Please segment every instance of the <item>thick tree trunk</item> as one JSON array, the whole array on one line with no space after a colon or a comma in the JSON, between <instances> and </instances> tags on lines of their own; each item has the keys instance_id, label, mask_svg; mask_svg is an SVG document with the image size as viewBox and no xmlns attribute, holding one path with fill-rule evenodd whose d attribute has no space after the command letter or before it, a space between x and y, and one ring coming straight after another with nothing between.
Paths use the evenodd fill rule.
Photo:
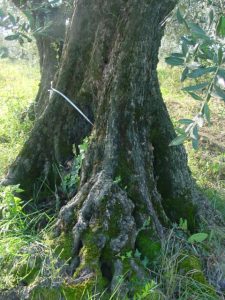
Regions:
<instances>
[{"instance_id":1,"label":"thick tree trunk","mask_svg":"<svg viewBox=\"0 0 225 300\"><path fill-rule=\"evenodd\" d=\"M95 124L91 137L90 145L82 170L80 188L77 194L66 206L61 209L57 225L58 235L62 230L72 232L74 242L73 249L73 258L79 257L79 266L72 264L76 285L84 280L105 279L110 280L112 289L116 286L118 276L125 274L128 269L127 281L132 281L132 277L136 276L142 280L147 276L143 268L136 260L130 259L129 266L120 258L128 251L138 249L143 250L143 237L140 231L145 221L150 217L151 224L148 230L150 235L149 243L157 243L164 235L164 229L181 218L187 219L190 230L196 230L199 195L193 182L187 164L187 158L183 146L172 148L168 146L170 141L176 136L161 96L157 75L158 52L163 30L162 22L167 15L175 5L175 1L125 1L119 0L114 2L106 1L98 1L91 5L89 1L77 1L77 13L82 23L82 12L91 8L102 12L104 17L99 18L97 29L105 34L110 30L109 38L110 44L102 71L101 82L97 90L95 106ZM95 39L94 49L101 49L101 43Z\"/></svg>"}]
</instances>

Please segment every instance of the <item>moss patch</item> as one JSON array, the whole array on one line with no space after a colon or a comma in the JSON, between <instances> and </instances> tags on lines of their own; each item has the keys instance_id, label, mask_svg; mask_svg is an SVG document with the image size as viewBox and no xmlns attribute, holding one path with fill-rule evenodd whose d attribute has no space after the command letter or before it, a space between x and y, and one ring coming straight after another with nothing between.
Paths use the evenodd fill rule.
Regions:
<instances>
[{"instance_id":1,"label":"moss patch","mask_svg":"<svg viewBox=\"0 0 225 300\"><path fill-rule=\"evenodd\" d=\"M79 290L79 294L82 291L86 293L85 290L89 292L93 290L102 291L105 287L108 281L103 278L100 265L100 258L101 252L98 246L96 241L97 235L90 230L84 234L84 236L82 240L83 246L80 252L81 262L79 266L76 270L73 276L75 280L82 277L86 274L90 275L90 278L86 281L82 281L82 283L70 287L70 290ZM66 293L71 293L71 291L69 292Z\"/></svg>"},{"instance_id":2,"label":"moss patch","mask_svg":"<svg viewBox=\"0 0 225 300\"><path fill-rule=\"evenodd\" d=\"M183 197L177 198L171 198L164 200L163 205L166 212L170 219L174 222L178 223L181 218L185 220L187 220L188 228L191 232L195 232L197 230L197 226L196 217L197 209L196 207L192 202L187 200L188 199L185 198L189 196L187 195Z\"/></svg>"},{"instance_id":3,"label":"moss patch","mask_svg":"<svg viewBox=\"0 0 225 300\"><path fill-rule=\"evenodd\" d=\"M92 295L96 284L95 280L91 279L82 282L78 284L66 284L68 283L63 284L61 291L66 300L73 300L77 299L78 300L87 299L88 297L88 295Z\"/></svg>"},{"instance_id":4,"label":"moss patch","mask_svg":"<svg viewBox=\"0 0 225 300\"><path fill-rule=\"evenodd\" d=\"M37 287L32 290L30 298L32 300L60 300L62 299L62 295L60 289L56 288L38 287Z\"/></svg>"},{"instance_id":5,"label":"moss patch","mask_svg":"<svg viewBox=\"0 0 225 300\"><path fill-rule=\"evenodd\" d=\"M153 261L155 261L160 252L161 248L161 246L159 242L158 241L154 241L151 237L152 236L151 231L152 230L143 230L139 232L139 233L136 240L136 246L138 250L139 250L143 257L147 257L150 262Z\"/></svg>"},{"instance_id":6,"label":"moss patch","mask_svg":"<svg viewBox=\"0 0 225 300\"><path fill-rule=\"evenodd\" d=\"M68 233L67 234L63 233L55 241L55 245L57 245L56 252L60 257L62 259L66 261L70 259L71 259L72 255L73 243L72 235Z\"/></svg>"},{"instance_id":7,"label":"moss patch","mask_svg":"<svg viewBox=\"0 0 225 300\"><path fill-rule=\"evenodd\" d=\"M190 255L185 256L180 259L180 261L178 265L178 271L182 276L186 276L192 278L193 280L193 285L189 287L193 290L198 289L199 289L199 287L203 289L209 294L217 299L218 299L215 290L208 282L202 270L201 262L200 261L196 256Z\"/></svg>"}]
</instances>

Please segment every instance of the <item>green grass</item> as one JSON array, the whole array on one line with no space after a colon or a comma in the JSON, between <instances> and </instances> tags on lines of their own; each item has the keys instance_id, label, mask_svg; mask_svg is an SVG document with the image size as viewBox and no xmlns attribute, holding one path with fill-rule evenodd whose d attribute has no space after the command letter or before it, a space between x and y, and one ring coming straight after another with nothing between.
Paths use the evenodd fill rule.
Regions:
<instances>
[{"instance_id":1,"label":"green grass","mask_svg":"<svg viewBox=\"0 0 225 300\"><path fill-rule=\"evenodd\" d=\"M0 154L0 178L2 178L7 170L8 165L13 161L24 143L32 127L32 123L25 114L30 105L34 100L37 92L40 75L38 67L31 66L25 61L20 61L12 62L9 60L0 60Z\"/></svg>"}]
</instances>

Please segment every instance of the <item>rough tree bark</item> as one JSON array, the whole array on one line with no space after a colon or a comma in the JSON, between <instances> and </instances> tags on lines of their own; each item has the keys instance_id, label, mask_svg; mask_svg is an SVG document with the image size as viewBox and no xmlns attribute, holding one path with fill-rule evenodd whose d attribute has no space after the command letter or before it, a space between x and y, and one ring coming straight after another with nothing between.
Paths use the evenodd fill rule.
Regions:
<instances>
[{"instance_id":1,"label":"rough tree bark","mask_svg":"<svg viewBox=\"0 0 225 300\"><path fill-rule=\"evenodd\" d=\"M169 147L169 143L176 136L160 92L157 74L158 52L163 31L165 19L176 4L176 0L76 0L73 15L63 53L58 77L54 84L56 88L74 100L95 123L91 135L89 149L82 167L81 180L78 193L60 212L56 228L56 233L66 232L73 237L73 248L71 268L75 285L85 281L107 279L113 289L117 277L129 271L126 278L129 282L135 276L142 280L146 274L142 267L134 260L130 260L128 267L119 257L128 250L141 249L142 239L139 231L145 220L150 217L151 223L150 238L149 242L155 243L164 237L164 229L181 218L187 219L190 230L194 231L197 226L202 197L197 190L187 166L187 158L183 146ZM27 188L48 164L50 168L53 157L59 161L65 159L71 150L72 144L91 132L90 126L57 96L53 94L44 113L37 121L29 139L10 171L7 179L9 183L21 182Z\"/></svg>"}]
</instances>

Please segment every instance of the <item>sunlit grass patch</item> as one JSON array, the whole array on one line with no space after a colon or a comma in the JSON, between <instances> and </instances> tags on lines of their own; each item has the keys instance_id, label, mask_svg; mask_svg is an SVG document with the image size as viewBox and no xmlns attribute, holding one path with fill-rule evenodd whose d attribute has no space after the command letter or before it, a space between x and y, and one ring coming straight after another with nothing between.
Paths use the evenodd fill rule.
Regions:
<instances>
[{"instance_id":1,"label":"sunlit grass patch","mask_svg":"<svg viewBox=\"0 0 225 300\"><path fill-rule=\"evenodd\" d=\"M179 100L183 99L185 96L185 92L181 91L182 85L180 81L180 74L177 68L172 68L167 65L166 64L161 62L158 66L158 75L161 85L160 84L161 91L165 100L167 101L168 99Z\"/></svg>"},{"instance_id":2,"label":"sunlit grass patch","mask_svg":"<svg viewBox=\"0 0 225 300\"><path fill-rule=\"evenodd\" d=\"M24 143L32 126L32 122L29 121L25 113L29 106L34 100L36 95L40 76L38 67L29 65L29 63L25 61L16 61L12 62L9 60L0 60L0 178L3 177L8 165L13 161Z\"/></svg>"}]
</instances>

